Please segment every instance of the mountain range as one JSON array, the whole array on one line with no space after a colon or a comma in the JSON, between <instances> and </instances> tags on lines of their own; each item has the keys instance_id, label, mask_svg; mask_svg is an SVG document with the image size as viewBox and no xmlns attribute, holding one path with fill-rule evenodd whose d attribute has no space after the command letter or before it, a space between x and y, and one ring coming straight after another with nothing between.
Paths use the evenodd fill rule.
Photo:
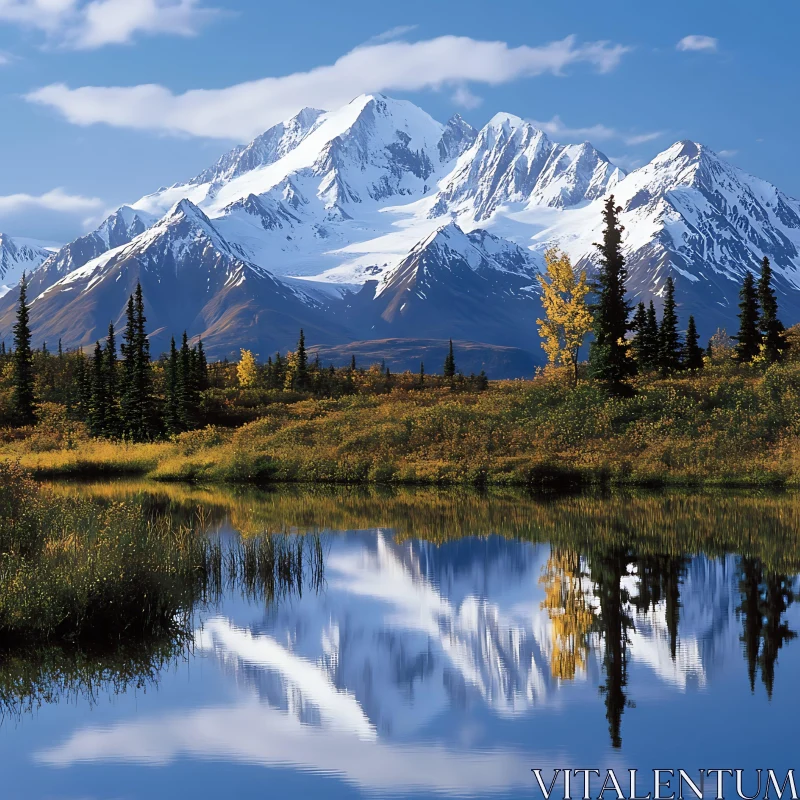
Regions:
<instances>
[{"instance_id":1,"label":"mountain range","mask_svg":"<svg viewBox=\"0 0 800 800\"><path fill-rule=\"evenodd\" d=\"M36 243L0 237L0 338L11 339L16 295L11 289L25 269L30 277L31 319L35 346L61 339L64 347L89 347L104 336L110 320L121 325L126 301L138 280L143 286L153 353L167 349L171 334L202 338L211 357L237 356L240 348L250 348L262 357L295 346L300 327L324 356L345 363L355 351L385 358L392 369L417 368L420 353L438 352L436 342L456 339L470 355L470 367L486 366L498 376L524 374L543 359L535 323L541 312L538 278L546 248L557 243L581 268L594 269L595 247L602 233L602 205L611 193L621 207L630 299L660 302L668 275L674 277L682 324L692 312L704 337L719 327L735 330L739 285L746 269L755 271L765 254L772 260L784 323L800 319L800 203L768 183L742 172L699 143L680 141L628 174L590 144L559 145L528 121L501 112L477 131L457 115L442 125L411 102L365 94L335 112L308 108L226 155L193 179L157 191L115 211L94 231L53 252ZM409 340L429 343L423 347L408 347Z\"/></svg>"}]
</instances>

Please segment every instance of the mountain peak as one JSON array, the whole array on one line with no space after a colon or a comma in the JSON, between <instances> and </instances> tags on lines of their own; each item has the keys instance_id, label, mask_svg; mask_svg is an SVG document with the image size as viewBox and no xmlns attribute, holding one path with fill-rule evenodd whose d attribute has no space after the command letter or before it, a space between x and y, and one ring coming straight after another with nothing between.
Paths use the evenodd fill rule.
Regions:
<instances>
[{"instance_id":1,"label":"mountain peak","mask_svg":"<svg viewBox=\"0 0 800 800\"><path fill-rule=\"evenodd\" d=\"M523 119L518 116L505 112L499 112L494 115L485 126L486 128L499 129L510 131L528 124Z\"/></svg>"}]
</instances>

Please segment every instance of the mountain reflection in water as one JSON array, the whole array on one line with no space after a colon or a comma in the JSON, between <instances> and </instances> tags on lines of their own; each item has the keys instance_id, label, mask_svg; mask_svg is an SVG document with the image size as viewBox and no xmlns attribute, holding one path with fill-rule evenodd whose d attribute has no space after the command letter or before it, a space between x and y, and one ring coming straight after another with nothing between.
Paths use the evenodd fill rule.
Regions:
<instances>
[{"instance_id":1,"label":"mountain reflection in water","mask_svg":"<svg viewBox=\"0 0 800 800\"><path fill-rule=\"evenodd\" d=\"M301 492L247 493L205 498L205 510L221 533L314 530L320 537L325 558L321 589L290 593L265 606L233 589L195 615L195 632L183 666L163 674L157 696L138 697L134 706L119 697L99 722L81 715L56 736L35 736L39 719L21 721L20 729L33 731L27 768L142 765L178 770L182 760L272 769L272 775L314 776L313 790L339 797L356 793L485 795L532 791L531 766L603 766L624 752L627 766L665 766L640 746L642 726L657 725L653 703L689 709L693 698L707 698L712 709L737 700L750 703L763 721L781 713L774 700L797 707L792 668L778 669L785 658L795 658L792 643L799 623L794 598L798 557L795 502L789 497L720 496L579 497L539 500L510 494L490 497L442 493L438 512L434 493L381 495L346 491L308 495ZM142 487L119 487L161 513L191 513L199 498L142 493ZM671 744L692 762L665 765L692 767L706 742L688 730ZM715 753L737 734L716 726ZM362 525L371 501L376 525ZM200 690L185 694L186 683Z\"/></svg>"}]
</instances>

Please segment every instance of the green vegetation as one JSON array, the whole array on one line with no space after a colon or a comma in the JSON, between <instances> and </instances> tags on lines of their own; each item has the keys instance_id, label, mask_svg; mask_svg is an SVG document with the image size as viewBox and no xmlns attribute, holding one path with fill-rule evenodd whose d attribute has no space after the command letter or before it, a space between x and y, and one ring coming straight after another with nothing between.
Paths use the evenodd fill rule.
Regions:
<instances>
[{"instance_id":1,"label":"green vegetation","mask_svg":"<svg viewBox=\"0 0 800 800\"><path fill-rule=\"evenodd\" d=\"M748 270L742 285L737 345L720 329L703 352L692 316L682 336L672 276L663 285L663 314L659 323L653 302L638 305L632 318L626 297L619 208L608 199L594 308L589 308L587 275L575 274L567 256L553 249L546 254L547 276L541 276L545 319L538 322L549 365L531 380L488 382L486 375L461 375L452 341L441 374L393 373L383 364L365 367L324 365L310 357L302 329L296 350L259 363L253 353L242 349L240 361L207 363L201 341L190 347L187 333L155 362L151 359L141 287L129 299L120 361L116 357L115 330L110 324L105 346L97 341L92 360L81 352L31 350L24 281L13 352L0 345L0 461L17 460L39 476L143 475L163 481L256 482L299 482L558 486L584 484L651 485L800 485L800 337L796 328L785 331L780 321L769 261L764 258L758 283ZM577 360L591 324L595 330L588 365Z\"/></svg>"},{"instance_id":2,"label":"green vegetation","mask_svg":"<svg viewBox=\"0 0 800 800\"><path fill-rule=\"evenodd\" d=\"M234 428L216 425L180 434L166 441L140 444L93 439L82 423L70 421L60 406L44 403L37 427L5 430L0 439L0 459L18 460L39 477L142 475L158 479L209 482L310 482L561 486L583 484L652 485L800 485L800 363L789 360L769 366L738 364L731 356L730 344L719 344L704 370L661 379L656 373L632 379L630 396L612 396L599 383L583 381L574 389L568 369L546 371L534 380L493 383L484 391L444 387L429 375L422 390L411 375L406 384L387 393L373 389L381 379L378 366L353 376L357 394L322 400L298 393L243 389L240 398L258 398L258 418Z\"/></svg>"},{"instance_id":3,"label":"green vegetation","mask_svg":"<svg viewBox=\"0 0 800 800\"><path fill-rule=\"evenodd\" d=\"M198 603L212 602L226 583L243 586L246 592L271 599L283 587L292 588L303 580L304 540L264 538L223 546L207 536L201 519L195 518L181 524L164 515L147 517L138 504L121 502L101 504L80 498L64 498L43 489L14 464L0 465L0 601L0 651L46 645L86 647L95 651L120 643L163 643L187 635L191 613ZM313 580L321 579L321 558L317 544L311 548Z\"/></svg>"}]
</instances>

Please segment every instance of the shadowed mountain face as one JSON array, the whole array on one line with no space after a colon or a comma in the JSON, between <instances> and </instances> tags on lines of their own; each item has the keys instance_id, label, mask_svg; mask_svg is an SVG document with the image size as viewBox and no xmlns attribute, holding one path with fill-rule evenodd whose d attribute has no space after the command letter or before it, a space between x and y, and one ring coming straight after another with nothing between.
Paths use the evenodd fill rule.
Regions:
<instances>
[{"instance_id":1,"label":"shadowed mountain face","mask_svg":"<svg viewBox=\"0 0 800 800\"><path fill-rule=\"evenodd\" d=\"M602 236L602 203L612 193L621 207L631 300L661 302L667 276L675 278L681 325L693 313L703 338L719 327L735 330L739 285L746 270L756 270L765 254L772 260L784 323L800 319L800 204L774 187L727 164L702 144L679 141L628 175L588 143L567 146L551 142L543 132L511 114L497 114L478 132L456 115L443 126L413 104L378 95L360 97L335 112L308 109L221 157L215 165L187 182L160 190L118 210L97 229L50 255L37 247L21 248L2 238L0 282L29 268L34 343L61 338L65 347L90 346L122 312L128 292L141 278L157 350L185 328L191 337L202 336L212 357L234 356L243 345L263 354L294 345L301 326L309 343L341 348L359 341L454 338L493 347L517 347L541 364L536 318L541 316L537 278L547 246L560 245L579 266L594 270L595 243ZM0 338L10 338L16 292L0 299ZM493 377L518 374L499 363Z\"/></svg>"}]
</instances>

